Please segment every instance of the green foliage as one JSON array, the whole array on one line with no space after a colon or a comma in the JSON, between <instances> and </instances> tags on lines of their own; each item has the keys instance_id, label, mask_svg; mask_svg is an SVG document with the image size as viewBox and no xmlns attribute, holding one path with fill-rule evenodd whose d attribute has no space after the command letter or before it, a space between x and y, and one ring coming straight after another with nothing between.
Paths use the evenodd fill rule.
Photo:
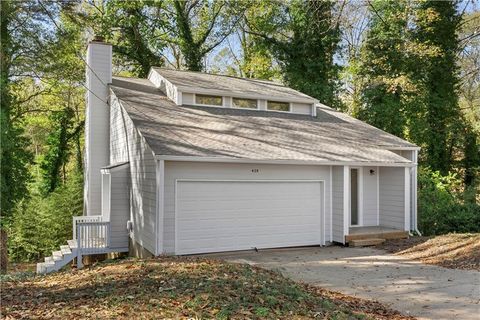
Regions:
<instances>
[{"instance_id":1,"label":"green foliage","mask_svg":"<svg viewBox=\"0 0 480 320\"><path fill-rule=\"evenodd\" d=\"M415 22L417 27L414 32L416 42L433 50L437 53L428 56L428 59L422 59L418 70L415 75L425 88L424 97L426 112L425 118L426 130L423 138L426 145L425 151L426 163L434 169L446 174L451 168L452 162L451 148L455 145L453 141L459 133L461 117L458 107L458 69L457 58L459 51L459 44L457 32L461 17L457 12L457 1L430 1L422 1L417 9Z\"/></svg>"},{"instance_id":2,"label":"green foliage","mask_svg":"<svg viewBox=\"0 0 480 320\"><path fill-rule=\"evenodd\" d=\"M270 7L266 14L262 10L249 21L250 32L257 36L257 42L263 45L259 49L267 48L279 63L285 82L292 87L318 99L323 103L338 107L340 103L337 97L339 86L338 80L340 67L333 60L340 41L340 32L332 17L334 3L327 1L291 1L284 3L273 1L269 1L264 4Z\"/></svg>"},{"instance_id":3,"label":"green foliage","mask_svg":"<svg viewBox=\"0 0 480 320\"><path fill-rule=\"evenodd\" d=\"M379 128L398 136L403 137L421 146L420 160L435 170L439 170L445 175L453 168L456 152L461 153L463 137L461 130L462 119L458 106L458 67L456 60L459 50L457 31L459 27L460 17L456 9L456 1L431 1L413 2L404 0L398 1L378 0L370 3L372 17L367 37L362 46L357 69L361 94L355 103L356 116Z\"/></svg>"},{"instance_id":4,"label":"green foliage","mask_svg":"<svg viewBox=\"0 0 480 320\"><path fill-rule=\"evenodd\" d=\"M83 181L80 175L73 175L66 183L45 197L38 195L34 195L30 198L22 200L13 212L12 221L9 227L9 255L11 260L18 261L34 261L38 260L44 256L50 254L52 250L58 250L59 246L65 244L67 240L71 238L72 232L72 216L81 215L83 208Z\"/></svg>"},{"instance_id":5,"label":"green foliage","mask_svg":"<svg viewBox=\"0 0 480 320\"><path fill-rule=\"evenodd\" d=\"M46 143L47 150L40 163L40 167L42 171L43 179L43 185L42 190L47 193L54 191L59 186L59 182L62 166L65 166L68 160L69 152L68 144L69 136L68 128L71 126L73 111L67 108L59 112L55 112L51 114L51 121L55 126L49 133Z\"/></svg>"},{"instance_id":6,"label":"green foliage","mask_svg":"<svg viewBox=\"0 0 480 320\"><path fill-rule=\"evenodd\" d=\"M28 169L28 165L31 159L31 156L28 150L28 141L23 135L23 130L20 125L12 120L12 115L15 104L15 97L12 96L11 85L12 60L18 49L12 39L11 34L12 22L16 14L16 9L15 4L10 1L1 1L1 22L0 31L1 37L0 60L0 85L1 89L0 104L1 104L0 113L1 156L0 160L1 174L1 182L0 186L1 190L1 203L0 214L2 218L0 221L0 227L6 223L5 218L10 216L15 203L21 199L27 191L27 183L30 176Z\"/></svg>"},{"instance_id":7,"label":"green foliage","mask_svg":"<svg viewBox=\"0 0 480 320\"><path fill-rule=\"evenodd\" d=\"M418 197L418 208L419 228L422 233L426 235L434 235L445 234L451 232L480 232L480 206L475 200L465 201L462 192L462 181L454 174L443 175L438 171L433 171L429 168L420 168L418 179L419 186ZM471 190L466 191L471 193Z\"/></svg>"},{"instance_id":8,"label":"green foliage","mask_svg":"<svg viewBox=\"0 0 480 320\"><path fill-rule=\"evenodd\" d=\"M173 13L173 23L174 27L170 32L170 42L176 45L181 51L186 69L193 71L202 71L204 68L203 60L207 54L217 47L230 35L241 19L244 8L242 2L235 2L229 3L225 1L218 0L206 1L182 0L172 0Z\"/></svg>"},{"instance_id":9,"label":"green foliage","mask_svg":"<svg viewBox=\"0 0 480 320\"><path fill-rule=\"evenodd\" d=\"M359 77L361 94L359 100L354 102L359 105L354 108L357 112L355 116L377 127L400 137L406 137L409 114L422 103L416 97L421 90L411 78L411 64L418 58L417 53L410 40L408 21L411 15L411 9L405 0L400 1L375 1L370 5L373 12L369 30L360 51L357 72Z\"/></svg>"},{"instance_id":10,"label":"green foliage","mask_svg":"<svg viewBox=\"0 0 480 320\"><path fill-rule=\"evenodd\" d=\"M163 57L161 52L167 44L164 34L164 29L167 23L166 18L163 13L164 6L162 1L140 0L142 1L120 1L114 0L105 2L105 7L99 16L98 12L95 8L89 18L90 20L89 24L94 24L98 17L102 23L99 30L95 27L97 33L106 37L106 40L113 44L113 51L120 63L124 68L129 69L135 75L141 77L146 77L151 67L156 66L160 67L164 65Z\"/></svg>"}]
</instances>

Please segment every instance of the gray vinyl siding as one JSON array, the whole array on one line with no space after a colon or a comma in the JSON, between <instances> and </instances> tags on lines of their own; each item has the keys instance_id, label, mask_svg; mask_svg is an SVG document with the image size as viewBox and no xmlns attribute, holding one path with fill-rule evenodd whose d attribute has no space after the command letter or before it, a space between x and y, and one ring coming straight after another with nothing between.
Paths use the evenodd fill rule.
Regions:
<instances>
[{"instance_id":1,"label":"gray vinyl siding","mask_svg":"<svg viewBox=\"0 0 480 320\"><path fill-rule=\"evenodd\" d=\"M145 140L139 133L134 126L133 122L115 97L112 95L111 103L110 160L111 164L122 162L129 161L130 165L130 186L131 190L130 213L130 218L133 222L133 233L131 233L131 238L145 249L154 254L156 246L156 238L155 234L156 226L156 162L153 152L147 144Z\"/></svg>"},{"instance_id":2,"label":"gray vinyl siding","mask_svg":"<svg viewBox=\"0 0 480 320\"><path fill-rule=\"evenodd\" d=\"M405 185L404 181L405 177L405 168L401 167L380 167L379 177L380 213L380 225L399 229L403 230L405 226Z\"/></svg>"},{"instance_id":3,"label":"gray vinyl siding","mask_svg":"<svg viewBox=\"0 0 480 320\"><path fill-rule=\"evenodd\" d=\"M194 94L190 93L188 93L182 92L182 104L188 105L192 105L195 104L194 98Z\"/></svg>"},{"instance_id":4,"label":"gray vinyl siding","mask_svg":"<svg viewBox=\"0 0 480 320\"><path fill-rule=\"evenodd\" d=\"M332 166L332 209L333 217L332 221L333 237L333 241L344 243L344 204L343 189L344 177L343 166Z\"/></svg>"},{"instance_id":5,"label":"gray vinyl siding","mask_svg":"<svg viewBox=\"0 0 480 320\"><path fill-rule=\"evenodd\" d=\"M390 152L392 152L405 158L413 161L413 157L414 151L410 150L393 150Z\"/></svg>"},{"instance_id":6,"label":"gray vinyl siding","mask_svg":"<svg viewBox=\"0 0 480 320\"><path fill-rule=\"evenodd\" d=\"M124 169L111 172L111 181L110 204L111 237L111 241L110 246L113 248L128 248L128 242L127 221L129 220L130 212L130 195L129 188L130 178L128 166Z\"/></svg>"},{"instance_id":7,"label":"gray vinyl siding","mask_svg":"<svg viewBox=\"0 0 480 320\"><path fill-rule=\"evenodd\" d=\"M377 185L377 180L379 172L377 167L363 167L363 225L366 226L377 226L378 204L377 200L378 196ZM373 170L374 172L372 175L369 170Z\"/></svg>"},{"instance_id":8,"label":"gray vinyl siding","mask_svg":"<svg viewBox=\"0 0 480 320\"><path fill-rule=\"evenodd\" d=\"M310 115L312 114L312 106L311 104L303 103L291 103L291 112L294 113Z\"/></svg>"},{"instance_id":9,"label":"gray vinyl siding","mask_svg":"<svg viewBox=\"0 0 480 320\"><path fill-rule=\"evenodd\" d=\"M325 198L324 202L325 208L325 240L329 242L330 236L330 201L328 200L330 196L330 186L329 182L330 172L328 166L286 165L246 164L218 163L190 162L179 162L165 161L164 215L164 230L163 234L164 248L164 253L170 254L175 252L175 183L177 179L222 180L324 180ZM258 169L258 172L252 172L252 169Z\"/></svg>"}]
</instances>

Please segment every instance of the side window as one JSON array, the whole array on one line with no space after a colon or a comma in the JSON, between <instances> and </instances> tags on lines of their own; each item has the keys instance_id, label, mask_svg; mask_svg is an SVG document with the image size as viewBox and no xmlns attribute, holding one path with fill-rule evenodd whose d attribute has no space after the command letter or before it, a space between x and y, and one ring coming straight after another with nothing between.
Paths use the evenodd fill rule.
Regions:
<instances>
[{"instance_id":1,"label":"side window","mask_svg":"<svg viewBox=\"0 0 480 320\"><path fill-rule=\"evenodd\" d=\"M233 99L233 107L238 108L244 108L253 109L257 109L257 100L252 99L234 98Z\"/></svg>"},{"instance_id":2,"label":"side window","mask_svg":"<svg viewBox=\"0 0 480 320\"><path fill-rule=\"evenodd\" d=\"M222 96L205 95L197 94L195 96L195 102L196 104L207 105L222 106L223 104L223 100Z\"/></svg>"},{"instance_id":3,"label":"side window","mask_svg":"<svg viewBox=\"0 0 480 320\"><path fill-rule=\"evenodd\" d=\"M268 101L267 104L267 110L284 111L290 111L290 104L286 102Z\"/></svg>"}]
</instances>

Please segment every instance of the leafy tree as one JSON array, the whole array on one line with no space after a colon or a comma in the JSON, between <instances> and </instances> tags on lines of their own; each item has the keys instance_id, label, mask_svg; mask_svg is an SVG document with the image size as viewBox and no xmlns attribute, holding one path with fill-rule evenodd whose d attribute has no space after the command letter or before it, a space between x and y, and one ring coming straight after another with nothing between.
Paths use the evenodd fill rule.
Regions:
<instances>
[{"instance_id":1,"label":"leafy tree","mask_svg":"<svg viewBox=\"0 0 480 320\"><path fill-rule=\"evenodd\" d=\"M425 141L427 141L425 153L427 162L432 168L445 174L450 170L452 163L452 150L454 141L457 137L458 130L456 126L461 119L458 107L458 66L456 61L459 48L459 42L457 33L461 17L457 11L457 1L432 1L428 0L420 3L416 11L416 21L415 40L420 44L436 51L436 53L423 60L419 68L422 72L416 73L421 77L420 81L425 85L426 123Z\"/></svg>"},{"instance_id":2,"label":"leafy tree","mask_svg":"<svg viewBox=\"0 0 480 320\"><path fill-rule=\"evenodd\" d=\"M193 71L202 71L204 68L203 60L207 54L220 45L233 31L238 24L242 16L243 8L242 3L237 3L237 6L230 6L228 2L215 0L209 1L181 0L173 0L172 20L174 27L170 29L170 40L173 44L177 45L181 52L187 69Z\"/></svg>"},{"instance_id":3,"label":"leafy tree","mask_svg":"<svg viewBox=\"0 0 480 320\"><path fill-rule=\"evenodd\" d=\"M28 165L31 159L29 152L27 151L28 141L23 136L23 132L22 128L18 122L14 122L12 118L15 111L16 100L11 91L13 74L20 68L13 69L13 64L21 61L24 47L19 46L18 39L12 39L19 35L19 23L18 19L21 4L10 1L0 1L1 15L1 30L0 67L1 105L0 115L1 135L1 213L2 217L1 222L3 226L4 218L9 216L16 202L22 198L27 192L27 182L29 178Z\"/></svg>"},{"instance_id":4,"label":"leafy tree","mask_svg":"<svg viewBox=\"0 0 480 320\"><path fill-rule=\"evenodd\" d=\"M338 48L340 37L338 21L334 21L333 16L334 3L327 1L300 0L284 3L273 1L264 2L263 6L268 6L270 10L261 10L248 21L249 33L257 36L259 41L268 49L278 62L285 82L292 87L312 96L329 105L340 106L337 96L339 85L338 79L339 67L334 61L334 56Z\"/></svg>"},{"instance_id":5,"label":"leafy tree","mask_svg":"<svg viewBox=\"0 0 480 320\"><path fill-rule=\"evenodd\" d=\"M106 2L104 7L96 6L94 10L90 11L89 24L93 25L100 16L101 26L101 30L94 26L98 34L105 36L107 41L113 43L113 52L120 59L119 63L125 67L129 68L132 73L139 77L146 77L149 71L152 66L163 66L165 58L163 54L163 50L167 44L165 27L167 23L164 10L164 3L161 1L143 0L139 1L124 1L112 0Z\"/></svg>"},{"instance_id":6,"label":"leafy tree","mask_svg":"<svg viewBox=\"0 0 480 320\"><path fill-rule=\"evenodd\" d=\"M419 93L418 89L411 79L408 60L412 59L412 55L407 55L408 46L411 42L408 27L408 22L410 15L410 8L407 1L375 1L371 3L372 16L370 26L360 52L357 71L361 81L360 85L361 95L358 102L359 106L355 107L359 118L381 129L401 137L405 137L408 111L411 107L412 98Z\"/></svg>"}]
</instances>

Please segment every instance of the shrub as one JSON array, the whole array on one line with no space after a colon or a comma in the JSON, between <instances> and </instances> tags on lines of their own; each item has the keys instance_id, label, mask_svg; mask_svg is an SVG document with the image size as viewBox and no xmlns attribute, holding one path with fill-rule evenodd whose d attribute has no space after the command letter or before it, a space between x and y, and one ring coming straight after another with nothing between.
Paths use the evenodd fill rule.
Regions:
<instances>
[{"instance_id":1,"label":"shrub","mask_svg":"<svg viewBox=\"0 0 480 320\"><path fill-rule=\"evenodd\" d=\"M83 206L83 184L81 176L72 176L65 184L46 196L36 195L22 201L18 204L14 210L12 218L8 228L9 232L8 246L9 258L14 261L36 261L47 255L50 255L52 250L59 250L60 245L66 244L66 241L72 237L72 216L78 215L82 214Z\"/></svg>"},{"instance_id":2,"label":"shrub","mask_svg":"<svg viewBox=\"0 0 480 320\"><path fill-rule=\"evenodd\" d=\"M480 232L480 205L473 201L464 201L461 186L462 182L456 175L451 173L443 177L439 172L432 171L428 168L420 168L418 178L419 187L418 194L418 208L419 228L422 233L426 235L437 235L452 232Z\"/></svg>"}]
</instances>

